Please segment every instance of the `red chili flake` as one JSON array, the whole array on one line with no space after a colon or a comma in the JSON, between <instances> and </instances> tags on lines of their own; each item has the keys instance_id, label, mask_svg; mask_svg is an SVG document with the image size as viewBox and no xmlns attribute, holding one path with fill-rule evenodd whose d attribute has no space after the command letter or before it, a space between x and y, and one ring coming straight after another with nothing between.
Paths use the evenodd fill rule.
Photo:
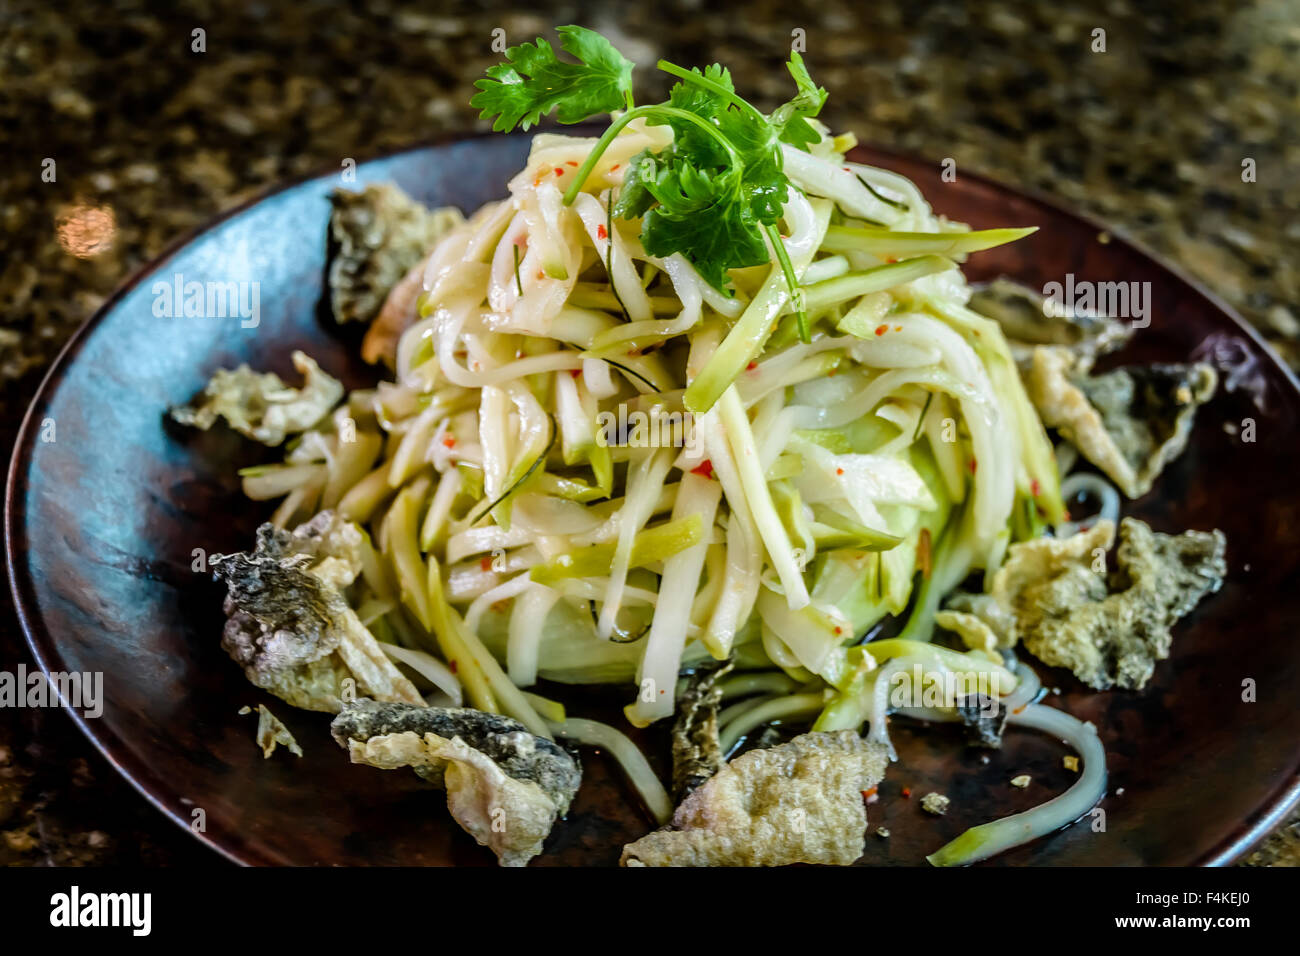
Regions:
<instances>
[{"instance_id":1,"label":"red chili flake","mask_svg":"<svg viewBox=\"0 0 1300 956\"><path fill-rule=\"evenodd\" d=\"M837 466L836 473L838 476L842 476L844 473L844 469Z\"/></svg>"},{"instance_id":2,"label":"red chili flake","mask_svg":"<svg viewBox=\"0 0 1300 956\"><path fill-rule=\"evenodd\" d=\"M975 476L978 464L976 459L973 457L970 462L969 467L970 473Z\"/></svg>"},{"instance_id":3,"label":"red chili flake","mask_svg":"<svg viewBox=\"0 0 1300 956\"><path fill-rule=\"evenodd\" d=\"M874 786L866 790L861 791L863 798L869 802L874 802L877 795L877 787Z\"/></svg>"},{"instance_id":4,"label":"red chili flake","mask_svg":"<svg viewBox=\"0 0 1300 956\"><path fill-rule=\"evenodd\" d=\"M492 561L491 557L485 556L480 559L480 567L483 572L490 572L492 569Z\"/></svg>"},{"instance_id":5,"label":"red chili flake","mask_svg":"<svg viewBox=\"0 0 1300 956\"><path fill-rule=\"evenodd\" d=\"M911 794L911 789L908 787L903 787L901 793L904 798L910 798Z\"/></svg>"},{"instance_id":6,"label":"red chili flake","mask_svg":"<svg viewBox=\"0 0 1300 956\"><path fill-rule=\"evenodd\" d=\"M579 378L583 371L579 368L570 370L571 376L575 379Z\"/></svg>"},{"instance_id":7,"label":"red chili flake","mask_svg":"<svg viewBox=\"0 0 1300 956\"><path fill-rule=\"evenodd\" d=\"M885 334L888 330L888 324L881 324L874 330L876 336L881 336Z\"/></svg>"},{"instance_id":8,"label":"red chili flake","mask_svg":"<svg viewBox=\"0 0 1300 956\"><path fill-rule=\"evenodd\" d=\"M568 165L575 168L579 165L577 161L569 160L571 161L566 161L566 165Z\"/></svg>"},{"instance_id":9,"label":"red chili flake","mask_svg":"<svg viewBox=\"0 0 1300 956\"><path fill-rule=\"evenodd\" d=\"M456 440L454 436L450 435L445 435L442 440L443 445L448 448L454 448L456 444Z\"/></svg>"},{"instance_id":10,"label":"red chili flake","mask_svg":"<svg viewBox=\"0 0 1300 956\"><path fill-rule=\"evenodd\" d=\"M540 174L535 179L533 183L534 188L539 187L540 185L542 176Z\"/></svg>"},{"instance_id":11,"label":"red chili flake","mask_svg":"<svg viewBox=\"0 0 1300 956\"><path fill-rule=\"evenodd\" d=\"M621 162L611 167L611 172L618 170L621 166Z\"/></svg>"},{"instance_id":12,"label":"red chili flake","mask_svg":"<svg viewBox=\"0 0 1300 956\"><path fill-rule=\"evenodd\" d=\"M456 659L449 659L449 667L452 673L454 674L458 673L458 665Z\"/></svg>"},{"instance_id":13,"label":"red chili flake","mask_svg":"<svg viewBox=\"0 0 1300 956\"><path fill-rule=\"evenodd\" d=\"M757 368L757 362L751 360L746 367L747 371L752 371Z\"/></svg>"},{"instance_id":14,"label":"red chili flake","mask_svg":"<svg viewBox=\"0 0 1300 956\"><path fill-rule=\"evenodd\" d=\"M712 478L713 474L713 467L710 459L706 459L698 465L691 469L691 473L700 475L706 478Z\"/></svg>"},{"instance_id":15,"label":"red chili flake","mask_svg":"<svg viewBox=\"0 0 1300 956\"><path fill-rule=\"evenodd\" d=\"M898 259L895 257L886 257L885 262L890 264L897 263Z\"/></svg>"},{"instance_id":16,"label":"red chili flake","mask_svg":"<svg viewBox=\"0 0 1300 956\"><path fill-rule=\"evenodd\" d=\"M1041 488L1038 479L1031 479L1031 495L1035 497L1039 496Z\"/></svg>"},{"instance_id":17,"label":"red chili flake","mask_svg":"<svg viewBox=\"0 0 1300 956\"><path fill-rule=\"evenodd\" d=\"M565 171L562 167L557 167L554 169L554 173L557 177L563 175Z\"/></svg>"},{"instance_id":18,"label":"red chili flake","mask_svg":"<svg viewBox=\"0 0 1300 956\"><path fill-rule=\"evenodd\" d=\"M1026 709L1027 705L1023 705L1013 710L1013 715L1018 715L1022 713Z\"/></svg>"},{"instance_id":19,"label":"red chili flake","mask_svg":"<svg viewBox=\"0 0 1300 956\"><path fill-rule=\"evenodd\" d=\"M847 167L842 167L843 171L847 172L851 172L851 170Z\"/></svg>"},{"instance_id":20,"label":"red chili flake","mask_svg":"<svg viewBox=\"0 0 1300 956\"><path fill-rule=\"evenodd\" d=\"M836 635L842 634L842 627L836 625L833 630Z\"/></svg>"},{"instance_id":21,"label":"red chili flake","mask_svg":"<svg viewBox=\"0 0 1300 956\"><path fill-rule=\"evenodd\" d=\"M540 281L545 279L545 274L543 270L538 270L536 274L536 279Z\"/></svg>"},{"instance_id":22,"label":"red chili flake","mask_svg":"<svg viewBox=\"0 0 1300 956\"><path fill-rule=\"evenodd\" d=\"M599 224L597 231L597 237L602 240L606 239L608 235L606 227L604 224Z\"/></svg>"}]
</instances>

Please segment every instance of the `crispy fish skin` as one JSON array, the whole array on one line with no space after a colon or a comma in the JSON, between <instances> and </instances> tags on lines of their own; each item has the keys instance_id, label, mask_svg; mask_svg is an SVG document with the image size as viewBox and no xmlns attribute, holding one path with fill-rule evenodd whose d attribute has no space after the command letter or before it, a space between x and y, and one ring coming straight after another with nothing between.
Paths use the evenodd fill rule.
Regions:
<instances>
[{"instance_id":1,"label":"crispy fish skin","mask_svg":"<svg viewBox=\"0 0 1300 956\"><path fill-rule=\"evenodd\" d=\"M720 665L701 668L692 676L678 702L678 714L674 724L672 746L674 798L679 802L726 764L721 750L717 718L722 696L719 680L732 670L732 661L727 661Z\"/></svg>"},{"instance_id":2,"label":"crispy fish skin","mask_svg":"<svg viewBox=\"0 0 1300 956\"><path fill-rule=\"evenodd\" d=\"M265 705L259 704L257 708L259 719L256 735L256 740L266 759L272 755L278 745L284 745L294 756L303 757L303 751L287 727Z\"/></svg>"},{"instance_id":3,"label":"crispy fish skin","mask_svg":"<svg viewBox=\"0 0 1300 956\"><path fill-rule=\"evenodd\" d=\"M371 184L359 191L337 189L330 196L332 210L329 228L329 255L328 278L331 308L336 321L343 323L354 321L368 322L376 318L387 296L409 270L421 262L440 237L464 219L454 208L428 209L391 183Z\"/></svg>"},{"instance_id":4,"label":"crispy fish skin","mask_svg":"<svg viewBox=\"0 0 1300 956\"><path fill-rule=\"evenodd\" d=\"M354 558L345 548L351 537L335 524L334 515L326 511L292 534L267 524L260 526L254 551L211 556L214 577L227 583L222 645L254 684L300 708L337 713L342 704L348 678L354 678L359 691L381 699L424 703L414 685L395 667L343 597L340 588L355 578Z\"/></svg>"},{"instance_id":5,"label":"crispy fish skin","mask_svg":"<svg viewBox=\"0 0 1300 956\"><path fill-rule=\"evenodd\" d=\"M234 431L268 446L279 446L289 435L304 432L323 419L344 396L343 384L319 368L315 361L300 350L291 354L294 367L304 377L304 384L298 389L289 386L274 373L257 373L245 364L233 369L218 369L203 390L200 401L194 405L172 408L168 414L178 423L206 431L222 417Z\"/></svg>"},{"instance_id":6,"label":"crispy fish skin","mask_svg":"<svg viewBox=\"0 0 1300 956\"><path fill-rule=\"evenodd\" d=\"M467 708L423 707L358 698L347 703L331 724L331 733L339 744L398 733L432 734L449 739L457 737L498 764L507 775L517 780L534 782L553 798L561 813L565 812L580 782L581 770L574 758L559 744L530 734L523 724L508 717Z\"/></svg>"},{"instance_id":7,"label":"crispy fish skin","mask_svg":"<svg viewBox=\"0 0 1300 956\"><path fill-rule=\"evenodd\" d=\"M1121 523L1116 569L1107 580L1087 569L1072 569L1070 577L1040 591L1036 600L1036 617L1022 620L1025 647L1046 664L1070 668L1082 681L1099 690L1111 688L1141 689L1153 674L1155 662L1169 658L1172 642L1172 626L1206 595L1218 591L1226 574L1226 539L1222 532L1187 531L1179 535L1159 534L1138 519L1126 518ZM1071 583L1086 580L1085 587Z\"/></svg>"},{"instance_id":8,"label":"crispy fish skin","mask_svg":"<svg viewBox=\"0 0 1300 956\"><path fill-rule=\"evenodd\" d=\"M1067 349L1055 347L1035 347L1026 383L1029 395L1044 424L1058 429L1087 459L1107 474L1131 500L1148 493L1164 467L1182 453L1190 436L1196 409L1212 398L1217 386L1217 375L1212 366L1202 363L1123 367L1096 377L1087 374L1087 364Z\"/></svg>"},{"instance_id":9,"label":"crispy fish skin","mask_svg":"<svg viewBox=\"0 0 1300 956\"><path fill-rule=\"evenodd\" d=\"M621 866L774 866L801 863L849 865L862 855L868 821L862 793L882 780L888 761L887 748L847 731L807 733L774 748L749 751L727 764L694 791L679 806L669 827L652 833L623 848Z\"/></svg>"},{"instance_id":10,"label":"crispy fish skin","mask_svg":"<svg viewBox=\"0 0 1300 956\"><path fill-rule=\"evenodd\" d=\"M334 740L347 749L352 760L382 769L411 768L419 775L445 787L451 816L481 844L493 850L502 866L522 866L539 853L557 818L566 812L581 782L581 768L575 759L554 742L530 734L519 721L467 708L430 708L360 699L347 702L330 726Z\"/></svg>"},{"instance_id":11,"label":"crispy fish skin","mask_svg":"<svg viewBox=\"0 0 1300 956\"><path fill-rule=\"evenodd\" d=\"M1097 411L1108 434L1122 458L1129 463L1134 475L1133 487L1125 490L1131 499L1149 492L1164 468L1181 454L1187 445L1197 408L1212 398L1217 388L1218 377L1213 367L1203 363L1123 367L1107 373L1082 379L1080 386L1088 400Z\"/></svg>"},{"instance_id":12,"label":"crispy fish skin","mask_svg":"<svg viewBox=\"0 0 1300 956\"><path fill-rule=\"evenodd\" d=\"M989 596L961 596L961 605L996 635L999 646L1012 647L1019 643L1046 664L1071 669L1080 680L1097 689L1140 689L1151 678L1155 663L1170 656L1173 625L1207 595L1219 589L1226 574L1226 539L1221 531L1188 531L1174 536L1156 532L1140 520L1129 517L1120 522L1116 570L1108 574L1096 562L1115 542L1115 524L1103 520L1087 530L1063 539L1042 538L1011 545L1004 563L994 576Z\"/></svg>"},{"instance_id":13,"label":"crispy fish skin","mask_svg":"<svg viewBox=\"0 0 1300 956\"><path fill-rule=\"evenodd\" d=\"M330 509L319 513L290 532L265 524L258 529L259 540L265 538L264 548L268 556L276 555L280 560L297 555L305 556L309 563L303 568L330 586L341 589L351 585L360 572L362 564L363 537L359 527Z\"/></svg>"},{"instance_id":14,"label":"crispy fish skin","mask_svg":"<svg viewBox=\"0 0 1300 956\"><path fill-rule=\"evenodd\" d=\"M967 649L974 650L983 650L995 652L1003 644L998 635L983 618L972 612L957 609L963 606L963 602L959 600L947 609L936 612L935 621L938 626L955 633L960 637ZM974 596L960 595L959 597L969 599Z\"/></svg>"}]
</instances>

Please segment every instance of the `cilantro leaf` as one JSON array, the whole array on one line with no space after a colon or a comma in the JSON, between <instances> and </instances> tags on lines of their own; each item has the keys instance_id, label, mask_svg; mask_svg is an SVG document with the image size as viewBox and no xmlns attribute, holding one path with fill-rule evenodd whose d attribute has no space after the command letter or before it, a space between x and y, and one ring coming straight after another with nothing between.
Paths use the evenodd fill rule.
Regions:
<instances>
[{"instance_id":1,"label":"cilantro leaf","mask_svg":"<svg viewBox=\"0 0 1300 956\"><path fill-rule=\"evenodd\" d=\"M670 92L669 104L703 116L717 115L731 102L727 96L711 88L687 82L677 82ZM727 93L734 94L735 90L729 70L716 63L707 67L704 71L694 68L690 71L692 75L700 77L719 87Z\"/></svg>"},{"instance_id":2,"label":"cilantro leaf","mask_svg":"<svg viewBox=\"0 0 1300 956\"><path fill-rule=\"evenodd\" d=\"M798 52L792 52L788 68L798 88L796 97L773 112L770 122L780 130L780 140L805 151L822 138L805 118L818 115L827 97L826 90L815 85Z\"/></svg>"},{"instance_id":3,"label":"cilantro leaf","mask_svg":"<svg viewBox=\"0 0 1300 956\"><path fill-rule=\"evenodd\" d=\"M649 254L663 257L679 252L689 260L704 279L716 288L726 289L726 270L769 262L769 255L752 210L737 186L738 174L730 171L718 174L707 173L681 160L662 168L654 181L645 184L658 203L645 212L642 222L642 242Z\"/></svg>"},{"instance_id":4,"label":"cilantro leaf","mask_svg":"<svg viewBox=\"0 0 1300 956\"><path fill-rule=\"evenodd\" d=\"M758 121L733 107L724 112L718 119L719 128L731 143L742 162L742 178L740 187L757 221L764 225L773 225L781 218L784 205L788 197L788 181L782 170L776 132L768 121Z\"/></svg>"},{"instance_id":5,"label":"cilantro leaf","mask_svg":"<svg viewBox=\"0 0 1300 956\"><path fill-rule=\"evenodd\" d=\"M469 104L481 109L480 118L494 118L493 130L506 133L518 126L527 129L553 110L561 123L572 124L581 122L593 116L630 106L633 65L600 34L579 26L557 27L563 50L581 62L573 63L559 60L553 47L543 38L509 48L506 53L507 62L490 68L485 77L474 84L479 90Z\"/></svg>"},{"instance_id":6,"label":"cilantro leaf","mask_svg":"<svg viewBox=\"0 0 1300 956\"><path fill-rule=\"evenodd\" d=\"M671 116L649 118L647 122L654 125L668 125L674 132L674 147L680 154L692 156L699 166L723 167L729 164L727 152L716 139L694 124ZM730 103L724 94L702 85L682 80L672 87L667 106L699 117L715 125L719 117L726 113ZM702 72L697 68L691 71L692 75L709 81L728 93L735 93L729 71L715 63Z\"/></svg>"}]
</instances>

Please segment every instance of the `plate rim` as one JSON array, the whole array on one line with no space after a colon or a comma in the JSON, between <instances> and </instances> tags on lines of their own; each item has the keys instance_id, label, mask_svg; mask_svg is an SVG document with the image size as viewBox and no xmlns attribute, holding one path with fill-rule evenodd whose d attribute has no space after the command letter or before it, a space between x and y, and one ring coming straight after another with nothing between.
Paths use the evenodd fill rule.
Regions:
<instances>
[{"instance_id":1,"label":"plate rim","mask_svg":"<svg viewBox=\"0 0 1300 956\"><path fill-rule=\"evenodd\" d=\"M97 309L78 326L46 369L26 408L10 454L4 490L4 550L10 596L24 641L43 674L50 675L50 655L58 656L58 644L38 613L26 551L19 548L28 535L26 508L22 504L28 484L25 473L34 451L34 422L92 332L127 294L200 236L274 196L313 181L337 175L337 166L333 164L270 185L176 236L156 254L131 271ZM1266 339L1225 300L1186 271L1133 236L1035 187L1012 186L977 169L961 174L1001 192L1019 195L1107 234L1193 290L1223 315L1266 356L1293 391L1300 395L1300 380ZM225 860L242 866L277 865L242 840L215 840L206 830L198 831L164 799L175 794L135 759L122 753L124 741L115 734L103 734L91 727L84 716L61 700L62 708L102 757L152 806ZM1252 812L1232 833L1187 865L1219 868L1239 860L1264 839L1300 802L1300 749L1296 750L1291 776ZM466 142L501 137L500 133L485 131L451 132L413 144L379 151L360 159L358 166ZM918 154L863 142L854 148L889 159L922 164L930 162ZM601 130L604 124L583 124L568 127L550 124L508 136L527 139L541 133Z\"/></svg>"}]
</instances>

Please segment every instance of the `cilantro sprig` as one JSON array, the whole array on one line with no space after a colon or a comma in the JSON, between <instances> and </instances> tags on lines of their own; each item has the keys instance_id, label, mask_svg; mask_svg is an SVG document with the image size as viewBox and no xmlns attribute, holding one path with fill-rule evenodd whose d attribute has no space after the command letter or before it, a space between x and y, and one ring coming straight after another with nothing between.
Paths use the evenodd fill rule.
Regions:
<instances>
[{"instance_id":1,"label":"cilantro sprig","mask_svg":"<svg viewBox=\"0 0 1300 956\"><path fill-rule=\"evenodd\" d=\"M544 38L508 49L507 62L491 68L471 101L498 131L529 127L551 112L566 125L621 110L572 179L563 200L570 204L602 155L621 130L636 119L672 128L674 142L659 151L645 150L632 161L613 213L624 219L642 218L641 239L648 254L664 257L680 252L712 286L728 294L727 271L769 262L769 244L795 299L801 338L809 340L808 320L778 226L791 186L783 171L782 142L805 150L821 138L807 120L820 112L827 93L813 82L799 54L792 52L788 67L796 86L796 96L768 115L737 95L729 71L716 63L702 71L659 60L657 68L678 78L666 103L634 106L630 63L604 37L580 26L559 27L562 49L580 62L563 62Z\"/></svg>"},{"instance_id":2,"label":"cilantro sprig","mask_svg":"<svg viewBox=\"0 0 1300 956\"><path fill-rule=\"evenodd\" d=\"M507 62L488 68L486 77L475 84L479 91L469 102L480 109L482 118L496 117L492 129L505 133L520 125L525 130L538 123L541 117L555 110L561 123L574 124L599 114L632 107L631 93L633 64L625 58L599 33L577 26L557 27L563 50L580 61L575 64L560 60L549 42L543 38L509 48L506 52Z\"/></svg>"}]
</instances>

